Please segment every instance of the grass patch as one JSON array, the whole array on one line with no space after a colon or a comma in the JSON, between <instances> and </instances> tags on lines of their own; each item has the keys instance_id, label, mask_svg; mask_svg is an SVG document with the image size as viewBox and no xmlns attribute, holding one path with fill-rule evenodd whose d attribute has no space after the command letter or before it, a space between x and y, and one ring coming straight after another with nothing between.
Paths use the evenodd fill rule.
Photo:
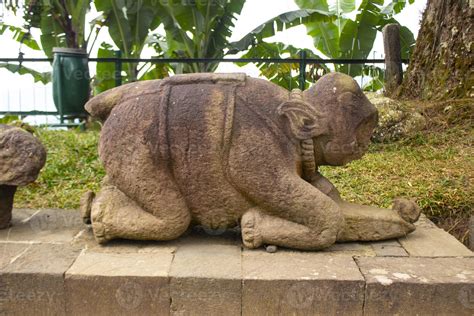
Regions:
<instances>
[{"instance_id":1,"label":"grass patch","mask_svg":"<svg viewBox=\"0 0 474 316\"><path fill-rule=\"evenodd\" d=\"M95 131L83 132L75 130L64 131L40 129L36 129L36 134L46 148L48 153L46 165L45 166L36 182L25 187L19 188L15 197L15 207L40 208L78 208L79 204L79 200L83 193L89 190L98 191L101 181L105 174L98 157L97 145L99 138L99 132Z\"/></svg>"},{"instance_id":2,"label":"grass patch","mask_svg":"<svg viewBox=\"0 0 474 316\"><path fill-rule=\"evenodd\" d=\"M429 123L427 129L396 142L372 144L365 157L344 167L333 168L327 167L322 168L322 173L334 183L345 199L359 203L390 207L393 199L399 196L416 198L424 213L463 242L467 242L468 235L467 224L474 206L474 193L472 187L474 172L474 138L472 101L432 104L410 104L421 108ZM46 147L48 152L47 164L34 184L19 189L15 202L16 207L39 208L43 207L62 208L78 208L80 196L88 190L98 191L104 172L98 159L97 146L99 135L96 131L82 132L74 130L66 131L55 131L39 129L37 135Z\"/></svg>"}]
</instances>

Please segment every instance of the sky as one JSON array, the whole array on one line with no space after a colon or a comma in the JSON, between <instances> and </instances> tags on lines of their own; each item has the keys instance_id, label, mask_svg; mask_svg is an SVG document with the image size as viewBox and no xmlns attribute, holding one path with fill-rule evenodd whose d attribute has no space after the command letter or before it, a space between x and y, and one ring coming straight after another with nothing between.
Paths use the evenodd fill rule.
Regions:
<instances>
[{"instance_id":1,"label":"sky","mask_svg":"<svg viewBox=\"0 0 474 316\"><path fill-rule=\"evenodd\" d=\"M0 69L0 110L20 110L25 111L34 110L41 110L54 111L55 109L52 99L52 89L51 84L46 85L35 83L30 75L22 75L13 74L4 69ZM238 40L243 36L262 23L282 13L299 9L293 0L247 0L240 15L237 20L230 41ZM306 34L305 26L298 26L280 33L268 41L279 41L301 48L311 49L315 51L311 37ZM401 24L408 27L416 36L418 32L422 13L426 5L426 0L416 0L414 4L406 7L396 18ZM19 50L19 43L7 38L7 36L1 36L1 43L0 56L17 58ZM230 63L222 63L216 71L221 72L245 72L249 75L257 77L259 73L256 67L251 65L242 68ZM369 57L382 58L383 46L381 35L379 34L374 45L374 49ZM24 46L22 50L25 58L45 57L41 52L32 50ZM33 117L26 120L31 123L53 123L56 119L49 117ZM40 71L48 71L51 66L47 63L41 64L37 63L31 64L27 65ZM4 19L5 23L21 25L21 20L16 19L10 15L5 15ZM103 41L111 42L106 30L102 30L97 42L99 44ZM153 50L144 50L143 58L153 56ZM97 16L97 12L90 12L91 17ZM34 37L38 38L38 33L33 33ZM90 70L93 75L95 65ZM363 0L358 0L357 6Z\"/></svg>"}]
</instances>

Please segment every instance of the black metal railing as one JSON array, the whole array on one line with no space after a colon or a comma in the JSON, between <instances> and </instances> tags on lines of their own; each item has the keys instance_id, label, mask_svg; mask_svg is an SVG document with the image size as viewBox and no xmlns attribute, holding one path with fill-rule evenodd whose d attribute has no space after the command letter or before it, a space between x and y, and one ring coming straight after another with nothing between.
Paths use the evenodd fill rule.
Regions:
<instances>
[{"instance_id":1,"label":"black metal railing","mask_svg":"<svg viewBox=\"0 0 474 316\"><path fill-rule=\"evenodd\" d=\"M120 58L121 54L117 52L116 57L102 58L88 58L88 62L97 63L115 63L115 70L113 74L116 86L122 85L122 65L125 63L140 63L163 64L182 63L180 64L219 63L253 63L292 64L298 64L298 85L300 89L304 89L306 84L306 67L312 65L333 64L337 65L372 64L384 64L386 59L326 59L306 58L306 51L300 51L300 58L264 58L266 59L258 58ZM53 63L53 58L25 58L21 54L19 58L0 58L0 63L17 63L21 66L24 63ZM57 116L61 113L57 111L45 111L41 110L25 111L6 111L0 109L0 115L13 115L24 116L47 115ZM409 60L402 60L403 63L407 64Z\"/></svg>"}]
</instances>

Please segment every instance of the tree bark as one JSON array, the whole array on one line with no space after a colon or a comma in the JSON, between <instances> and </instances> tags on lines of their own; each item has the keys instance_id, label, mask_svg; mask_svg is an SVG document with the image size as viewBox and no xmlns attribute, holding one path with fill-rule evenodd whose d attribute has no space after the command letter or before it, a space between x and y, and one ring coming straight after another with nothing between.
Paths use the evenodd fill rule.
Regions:
<instances>
[{"instance_id":1,"label":"tree bark","mask_svg":"<svg viewBox=\"0 0 474 316\"><path fill-rule=\"evenodd\" d=\"M474 77L473 73L474 59L474 25L473 21L474 14L473 1L467 0L428 0L427 7L424 13L419 34L414 52L410 59L410 63L404 81L398 92L398 96L402 98L435 99L444 99L473 97Z\"/></svg>"}]
</instances>

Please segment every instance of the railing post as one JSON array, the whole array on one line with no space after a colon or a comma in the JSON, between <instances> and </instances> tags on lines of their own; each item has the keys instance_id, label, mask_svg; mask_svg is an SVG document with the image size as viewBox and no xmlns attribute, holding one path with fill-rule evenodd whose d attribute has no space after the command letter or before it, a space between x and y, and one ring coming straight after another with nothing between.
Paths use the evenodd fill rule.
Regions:
<instances>
[{"instance_id":1,"label":"railing post","mask_svg":"<svg viewBox=\"0 0 474 316\"><path fill-rule=\"evenodd\" d=\"M385 57L385 90L387 95L393 94L402 82L403 78L403 72L401 55L400 32L400 26L397 24L387 24L383 29L383 34Z\"/></svg>"},{"instance_id":2,"label":"railing post","mask_svg":"<svg viewBox=\"0 0 474 316\"><path fill-rule=\"evenodd\" d=\"M115 62L115 69L114 73L115 85L117 87L122 85L122 75L121 77L122 69L122 62L121 60L122 54L120 50L116 51L115 50L114 54L117 59Z\"/></svg>"},{"instance_id":3,"label":"railing post","mask_svg":"<svg viewBox=\"0 0 474 316\"><path fill-rule=\"evenodd\" d=\"M305 90L306 80L306 57L307 55L305 50L301 50L303 51L300 51L299 76L299 86L300 90L304 91Z\"/></svg>"}]
</instances>

